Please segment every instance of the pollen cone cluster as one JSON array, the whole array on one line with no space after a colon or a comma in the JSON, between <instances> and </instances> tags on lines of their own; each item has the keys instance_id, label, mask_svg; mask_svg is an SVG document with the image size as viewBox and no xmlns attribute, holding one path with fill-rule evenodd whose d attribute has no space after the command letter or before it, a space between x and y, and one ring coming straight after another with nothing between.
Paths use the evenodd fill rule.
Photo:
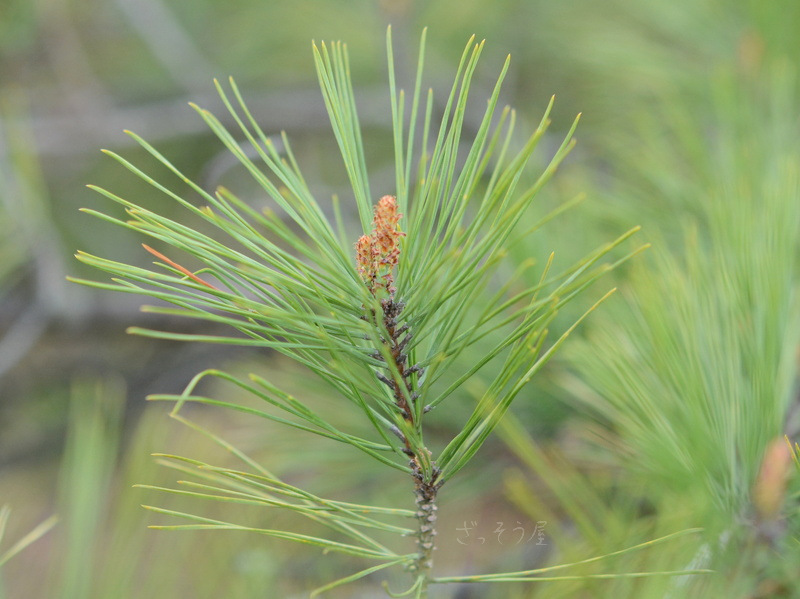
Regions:
<instances>
[{"instance_id":1,"label":"pollen cone cluster","mask_svg":"<svg viewBox=\"0 0 800 599\"><path fill-rule=\"evenodd\" d=\"M399 231L398 223L402 215L398 213L398 207L394 196L384 195L376 205L374 211L372 235L364 235L356 242L357 263L359 273L374 296L381 287L390 295L395 293L393 269L397 264L400 251L399 240L406 234Z\"/></svg>"}]
</instances>

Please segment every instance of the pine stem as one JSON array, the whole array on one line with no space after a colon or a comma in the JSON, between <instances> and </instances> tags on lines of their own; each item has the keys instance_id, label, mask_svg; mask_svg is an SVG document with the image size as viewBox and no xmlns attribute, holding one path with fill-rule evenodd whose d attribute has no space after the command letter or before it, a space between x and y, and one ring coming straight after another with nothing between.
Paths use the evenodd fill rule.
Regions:
<instances>
[{"instance_id":1,"label":"pine stem","mask_svg":"<svg viewBox=\"0 0 800 599\"><path fill-rule=\"evenodd\" d=\"M414 486L417 526L417 543L418 555L410 570L418 577L419 583L417 598L427 598L427 589L433 562L433 552L435 548L436 525L438 508L436 503L437 495L440 485L436 480L439 472L430 458L430 452L425 447L417 448L417 452L426 452L426 456L417 455L406 438L402 437L406 445L405 451L411 458L410 464ZM398 381L395 377L388 381L392 387L396 405L402 410L404 418L410 423L414 424L414 404L419 398L412 385L411 376L413 372L422 373L418 366L407 368L407 357L403 352L404 346L411 335L406 326L399 326L398 321L404 304L396 302L392 296L383 302L383 323L389 335L387 342L396 371L401 374ZM421 464L422 459L433 466L427 475ZM401 341L402 334L407 336Z\"/></svg>"},{"instance_id":2,"label":"pine stem","mask_svg":"<svg viewBox=\"0 0 800 599\"><path fill-rule=\"evenodd\" d=\"M407 324L400 324L404 303L395 299L393 270L397 263L400 252L399 240L406 235L399 231L397 224L402 215L397 212L396 197L386 195L375 205L372 234L362 236L356 244L356 259L358 270L373 297L384 296L381 300L381 315L372 310L369 317L362 317L376 324L380 321L386 334L381 340L385 350L373 353L376 358L387 361L387 372L376 372L377 378L391 389L394 402L406 424L419 432L421 412L415 408L420 397L419 386L424 369L419 365L409 366L407 348L413 336ZM393 426L391 431L403 441L403 452L410 458L416 506L417 532L417 557L409 568L416 577L416 598L427 598L435 546L437 511L436 498L441 483L436 483L440 472L431 458L431 453L421 442L414 446L398 427Z\"/></svg>"},{"instance_id":3,"label":"pine stem","mask_svg":"<svg viewBox=\"0 0 800 599\"><path fill-rule=\"evenodd\" d=\"M427 588L429 580L429 576L433 563L433 552L435 548L436 525L438 508L436 501L439 485L434 482L425 481L421 470L416 460L412 460L413 475L415 483L415 501L417 506L416 517L418 525L417 532L417 540L418 556L412 567L412 572L421 578L421 593L418 597L427 597Z\"/></svg>"}]
</instances>

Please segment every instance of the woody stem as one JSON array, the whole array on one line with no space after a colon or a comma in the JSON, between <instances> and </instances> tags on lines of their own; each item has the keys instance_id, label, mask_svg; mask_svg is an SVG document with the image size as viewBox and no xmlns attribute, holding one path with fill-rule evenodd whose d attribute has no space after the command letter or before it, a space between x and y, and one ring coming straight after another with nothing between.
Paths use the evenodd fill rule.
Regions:
<instances>
[{"instance_id":1,"label":"woody stem","mask_svg":"<svg viewBox=\"0 0 800 599\"><path fill-rule=\"evenodd\" d=\"M392 362L399 376L391 376L390 385L396 405L402 412L403 417L409 424L414 424L415 412L413 402L417 399L413 391L411 375L418 370L408 367L407 354L403 351L411 335L407 327L398 325L398 320L403 308L403 304L395 302L393 298L383 301L383 323L388 333L388 347Z\"/></svg>"},{"instance_id":2,"label":"woody stem","mask_svg":"<svg viewBox=\"0 0 800 599\"><path fill-rule=\"evenodd\" d=\"M439 471L434 466L428 480L420 463L421 456L417 455L406 438L401 435L405 445L404 452L411 457L410 464L414 486L417 526L416 538L417 542L417 556L411 567L412 572L420 579L420 597L427 596L427 588L435 545L437 510L436 499L439 485L436 480ZM383 321L388 337L386 341L394 368L399 375L384 379L392 390L396 406L400 409L403 417L409 424L414 425L416 416L415 403L418 399L418 394L414 392L411 376L415 373L421 376L422 370L419 366L409 367L407 355L404 351L411 337L408 327L399 325L398 321L403 309L403 304L395 301L392 296L382 302ZM428 451L424 447L416 451ZM429 455L424 457L429 462Z\"/></svg>"},{"instance_id":3,"label":"woody stem","mask_svg":"<svg viewBox=\"0 0 800 599\"><path fill-rule=\"evenodd\" d=\"M415 493L417 528L417 546L418 550L417 557L412 567L412 572L421 578L421 596L427 596L427 589L430 573L433 563L433 553L435 546L437 511L436 499L439 486L432 482L425 482L416 460L412 460L412 474L415 484Z\"/></svg>"}]
</instances>

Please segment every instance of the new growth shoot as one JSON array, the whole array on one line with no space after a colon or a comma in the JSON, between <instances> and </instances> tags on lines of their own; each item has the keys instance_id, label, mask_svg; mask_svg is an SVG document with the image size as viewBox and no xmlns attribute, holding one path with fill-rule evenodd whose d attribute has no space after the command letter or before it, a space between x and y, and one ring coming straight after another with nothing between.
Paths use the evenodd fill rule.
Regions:
<instances>
[{"instance_id":1,"label":"new growth shoot","mask_svg":"<svg viewBox=\"0 0 800 599\"><path fill-rule=\"evenodd\" d=\"M396 88L390 31L387 37L396 191L374 205L346 50L341 43L313 47L322 93L349 180L357 219L364 233L354 244L343 218L332 224L308 184L285 134L279 147L258 125L235 83L217 88L238 129L232 133L211 112L193 107L264 193L249 203L222 186L211 192L194 182L144 139L130 133L149 155L175 175L181 192L156 181L121 155L108 154L204 225L194 228L102 189L95 189L126 210L122 219L89 209L90 214L150 238L162 251L144 246L158 261L155 268L144 268L81 253L78 260L111 274L111 282L78 280L84 284L157 298L161 305L147 307L148 312L187 317L229 327L230 335L191 334L135 328L130 332L159 338L240 345L280 353L319 381L341 405L342 422L325 416L312 393L294 395L256 373L241 377L214 369L198 373L180 395L153 395L153 400L174 402L173 417L208 436L242 463L238 469L178 456L161 456L162 463L198 478L197 486L158 490L221 502L230 509L229 521L154 507L148 509L191 522L158 528L246 530L346 555L367 566L316 590L320 592L363 578L381 569L401 566L414 575L405 596L426 597L428 584L454 582L431 574L437 516L437 495L442 485L466 466L493 431L521 391L604 296L553 341L547 335L558 311L606 272L642 249L611 261L604 260L638 230L633 228L559 273L551 273L552 255L508 269L509 249L521 244L553 215L534 215L530 209L534 198L572 148L577 118L542 172L529 177L527 164L548 127L552 99L537 128L516 145L514 110L496 110L508 62L504 64L478 127L466 137L464 125L467 95L484 44L470 40L464 50L440 123L433 122L433 93L421 93L425 37L423 33L414 90L408 98ZM378 467L411 476L416 509L357 504L326 498L288 483L213 432L187 420L180 409L189 402L239 411L327 443L340 443ZM435 456L423 440L422 416L460 393L462 403L473 399L461 390L476 376L485 392L465 409L449 412L454 433ZM304 516L319 534L237 524L233 499ZM260 408L198 394L198 384L210 376L260 401ZM503 574L469 576L467 582L503 581ZM203 200L200 208L182 195L187 191ZM181 265L186 255L200 267L193 271ZM398 548L372 534L396 537ZM415 538L415 552L404 552L409 537ZM498 289L495 284L499 272L509 275ZM266 210L265 200L280 210Z\"/></svg>"},{"instance_id":2,"label":"new growth shoot","mask_svg":"<svg viewBox=\"0 0 800 599\"><path fill-rule=\"evenodd\" d=\"M385 333L380 339L381 346L372 355L377 359L387 361L387 371L375 373L378 379L390 389L396 406L405 424L404 429L419 429L416 415L421 413L416 408L416 403L420 398L419 385L425 370L419 365L408 366L408 355L405 350L414 336L408 324L401 324L404 304L395 299L394 272L401 251L400 241L405 235L399 228L400 215L395 196L385 195L374 208L373 229L371 234L360 237L356 244L357 263L358 271L372 296L379 300L380 312L370 308L364 318L376 324L379 319ZM392 427L392 431L404 444L403 452L411 458L409 464L412 472L416 505L418 557L409 569L425 577L432 566L437 508L436 495L441 482L436 482L441 471L432 463L430 452L424 447L414 448L405 433L398 427Z\"/></svg>"}]
</instances>

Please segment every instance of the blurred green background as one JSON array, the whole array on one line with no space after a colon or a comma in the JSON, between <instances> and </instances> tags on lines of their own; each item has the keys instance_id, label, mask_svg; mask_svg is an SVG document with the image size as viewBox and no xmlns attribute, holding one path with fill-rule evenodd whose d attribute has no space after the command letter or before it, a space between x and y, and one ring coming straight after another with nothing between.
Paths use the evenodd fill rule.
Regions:
<instances>
[{"instance_id":1,"label":"blurred green background","mask_svg":"<svg viewBox=\"0 0 800 599\"><path fill-rule=\"evenodd\" d=\"M162 200L98 150L108 148L136 162L145 158L122 129L141 134L202 186L243 185L226 153L187 102L224 113L211 79L233 76L267 134L286 131L318 197L349 196L314 74L310 40L344 40L348 49L375 182L393 180L385 49L385 26L392 24L400 83L410 88L421 28L429 27L426 82L439 92L449 87L462 46L473 33L488 43L471 97L477 116L507 53L513 60L502 97L530 128L555 93L552 133L543 150L552 153L577 112L583 112L576 150L539 199L540 215L583 192L586 200L548 225L511 259L544 259L552 249L563 266L638 223L653 249L609 276L554 327L563 327L598 294L617 284L622 295L600 310L521 398L501 436L483 449L475 465L443 493L437 569L454 575L528 568L598 556L689 527L705 527L700 535L572 571L575 575L713 567L718 573L697 578L664 578L433 588L433 597L800 597L797 477L785 449L766 450L785 433L797 442L799 163L800 4L795 0L570 0L352 1L4 0L0 5L0 502L13 508L4 546L56 512L59 526L7 564L0 575L0 596L69 598L292 597L356 567L315 551L241 533L175 533L146 530L155 520L139 504L188 505L131 487L134 483L167 484L177 475L158 466L150 453L167 451L212 460L229 459L204 438L168 419L166 406L144 404L147 393L178 393L194 374L210 366L260 373L307 397L319 395L300 371L266 353L230 348L199 347L124 335L130 324L191 331L195 323L161 321L138 311L140 300L69 285L67 275L95 277L71 258L76 249L130 263L150 263L138 240L77 211L81 206L109 211L108 202L84 187L91 182L151 208ZM233 439L278 473L346 499L354 489L388 505L410 507L412 494L370 465L352 472L334 448L242 417L197 409L193 417ZM499 522L532 530L537 521L546 521L547 544L503 545L492 532ZM459 427L473 398L465 394L450 412L436 414L434 433L444 439ZM486 544L463 546L458 528L471 521L483 522ZM378 576L330 597L381 597ZM270 515L247 511L239 519L268 523ZM207 393L233 394L222 386ZM155 179L165 173L148 164Z\"/></svg>"}]
</instances>

